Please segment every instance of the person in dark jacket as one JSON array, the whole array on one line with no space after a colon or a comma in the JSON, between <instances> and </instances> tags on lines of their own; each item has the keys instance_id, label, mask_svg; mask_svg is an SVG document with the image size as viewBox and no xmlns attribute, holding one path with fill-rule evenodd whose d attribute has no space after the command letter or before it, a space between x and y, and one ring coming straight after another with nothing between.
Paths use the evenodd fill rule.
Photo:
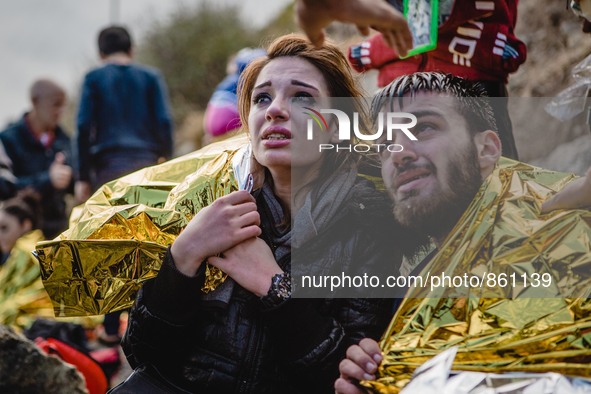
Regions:
<instances>
[{"instance_id":1,"label":"person in dark jacket","mask_svg":"<svg viewBox=\"0 0 591 394\"><path fill-rule=\"evenodd\" d=\"M77 121L79 130L76 139L77 159L75 193L78 202L82 203L103 184L147 166L151 166L170 158L172 153L172 123L167 101L165 85L158 71L132 62L132 40L128 31L120 26L109 26L100 32L98 38L98 47L103 65L86 74L82 90ZM99 334L100 342L112 346L119 344L120 311L105 315L104 331Z\"/></svg>"},{"instance_id":2,"label":"person in dark jacket","mask_svg":"<svg viewBox=\"0 0 591 394\"><path fill-rule=\"evenodd\" d=\"M254 61L243 73L238 96L241 122L248 131L255 160L263 167L265 181L251 193L241 190L222 197L198 213L172 245L156 278L145 283L131 311L122 346L131 365L168 381L170 387L201 393L331 393L345 349L365 335L377 339L383 332L394 307L391 298L295 298L291 289L303 290L299 276L308 269L316 274L331 274L338 272L361 274L375 267L385 267L392 273L401 256L393 250L392 233L376 223L391 223L388 199L357 173L354 154L344 151L319 152L319 144L332 141L336 122L330 121L329 131L315 129L311 141L306 138L306 112L331 104L330 97L361 97L345 58L337 47L331 44L318 48L299 36L290 35L277 38L268 49L268 56ZM204 260L228 273L229 278L217 290L205 296L201 290L206 276Z\"/></svg>"},{"instance_id":3,"label":"person in dark jacket","mask_svg":"<svg viewBox=\"0 0 591 394\"><path fill-rule=\"evenodd\" d=\"M103 65L87 73L83 84L77 120L78 132L76 138L77 168L76 196L79 202L83 202L90 197L90 193L105 183L144 167L155 164L160 160L169 159L172 153L172 124L164 82L158 70L133 63L132 52L132 40L128 31L120 26L110 26L100 31L98 39L98 47Z\"/></svg>"},{"instance_id":4,"label":"person in dark jacket","mask_svg":"<svg viewBox=\"0 0 591 394\"><path fill-rule=\"evenodd\" d=\"M25 113L21 119L0 133L0 141L3 145L12 167L12 173L16 178L15 186L17 190L32 188L41 195L42 207L42 219L41 228L46 238L53 238L67 228L67 217L65 195L72 190L72 169L69 163L71 156L71 146L70 139L63 129L58 124L66 103L66 94L62 87L47 79L41 79L34 82L30 90L30 95L33 109L29 112Z\"/></svg>"},{"instance_id":5,"label":"person in dark jacket","mask_svg":"<svg viewBox=\"0 0 591 394\"><path fill-rule=\"evenodd\" d=\"M2 143L0 141L0 200L4 200L13 197L16 193L16 178L13 173L12 168L12 163Z\"/></svg>"}]
</instances>

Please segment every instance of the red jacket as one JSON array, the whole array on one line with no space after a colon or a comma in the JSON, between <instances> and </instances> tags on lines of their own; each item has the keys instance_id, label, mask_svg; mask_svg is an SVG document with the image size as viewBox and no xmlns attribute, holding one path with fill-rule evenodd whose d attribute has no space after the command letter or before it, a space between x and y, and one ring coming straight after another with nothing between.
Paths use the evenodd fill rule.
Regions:
<instances>
[{"instance_id":1,"label":"red jacket","mask_svg":"<svg viewBox=\"0 0 591 394\"><path fill-rule=\"evenodd\" d=\"M378 86L385 86L398 76L421 71L440 71L460 76L472 80L507 81L508 74L514 72L526 59L526 45L514 36L517 12L517 0L493 0L487 1L465 0L456 0L449 19L438 28L438 40L436 49L405 59L399 59L398 54L387 45L381 34L375 35L360 44L349 48L349 59L354 68L359 72L371 69L379 69Z\"/></svg>"}]
</instances>

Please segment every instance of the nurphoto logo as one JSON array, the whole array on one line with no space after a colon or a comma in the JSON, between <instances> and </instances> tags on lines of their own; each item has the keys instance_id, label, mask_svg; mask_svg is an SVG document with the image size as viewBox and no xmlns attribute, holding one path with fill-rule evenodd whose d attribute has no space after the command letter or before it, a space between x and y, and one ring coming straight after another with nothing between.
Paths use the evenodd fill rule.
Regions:
<instances>
[{"instance_id":1,"label":"nurphoto logo","mask_svg":"<svg viewBox=\"0 0 591 394\"><path fill-rule=\"evenodd\" d=\"M321 109L318 111L308 107L303 108L310 112L303 112L311 117L307 123L307 140L313 140L314 136L314 123L318 126L321 132L329 132L328 122L322 114L331 114L335 116L338 123L338 138L341 142L352 141L352 134L359 140L365 142L370 142L380 140L380 143L360 143L345 145L341 143L337 144L319 144L319 151L330 150L356 152L368 152L372 150L379 152L386 150L390 152L399 152L404 149L402 145L393 143L393 135L395 130L400 130L412 141L418 140L409 129L413 127L417 124L417 120L416 116L410 113L402 112L380 112L377 117L377 129L372 135L370 129L365 133L361 132L359 128L359 113L353 112L353 123L345 112L337 109ZM385 140L383 137L385 132Z\"/></svg>"}]
</instances>

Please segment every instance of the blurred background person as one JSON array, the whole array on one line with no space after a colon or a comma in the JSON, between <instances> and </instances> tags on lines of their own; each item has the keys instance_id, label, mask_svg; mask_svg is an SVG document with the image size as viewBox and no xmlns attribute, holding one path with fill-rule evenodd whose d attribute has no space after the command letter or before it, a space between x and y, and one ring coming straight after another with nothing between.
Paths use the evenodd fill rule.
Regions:
<instances>
[{"instance_id":1,"label":"blurred background person","mask_svg":"<svg viewBox=\"0 0 591 394\"><path fill-rule=\"evenodd\" d=\"M0 206L0 246L1 254L0 265L4 265L8 259L13 249L19 238L30 232L36 233L31 237L40 241L44 239L39 227L41 216L40 196L31 189L24 189L14 197L3 202ZM30 254L30 250L26 251Z\"/></svg>"},{"instance_id":2,"label":"blurred background person","mask_svg":"<svg viewBox=\"0 0 591 394\"><path fill-rule=\"evenodd\" d=\"M56 83L48 79L41 79L34 82L30 90L32 109L24 114L21 119L0 133L0 141L3 145L12 168L12 172L16 179L15 185L17 190L31 187L40 194L42 206L42 223L41 228L46 238L53 238L67 228L67 211L65 195L72 190L72 169L68 162L71 155L71 144L70 139L64 130L59 124L66 102L66 94L63 88Z\"/></svg>"},{"instance_id":3,"label":"blurred background person","mask_svg":"<svg viewBox=\"0 0 591 394\"><path fill-rule=\"evenodd\" d=\"M366 35L370 33L370 27L382 33L388 45L399 53L405 55L412 47L412 36L406 20L401 12L388 5L388 2L381 0L297 0L295 6L296 16L298 24L313 44L317 46L322 46L325 36L324 28L334 21L355 24L361 34Z\"/></svg>"},{"instance_id":4,"label":"blurred background person","mask_svg":"<svg viewBox=\"0 0 591 394\"><path fill-rule=\"evenodd\" d=\"M0 203L0 248L1 252L0 271L0 324L4 324L23 332L28 338L35 341L40 348L76 367L84 377L90 394L104 393L107 387L107 377L112 375L119 364L119 359L109 363L104 352L91 352L87 345L84 327L80 324L91 324L92 320L76 319L66 322L55 318L53 305L44 288L40 274L40 266L31 251L35 248L36 243L42 241L44 237L40 229L40 196L31 188L19 191L16 196ZM14 357L20 365L26 364L29 357L25 354L17 355L15 351ZM24 392L22 391L2 391L0 383L0 392ZM39 340L51 338L48 342ZM111 358L119 356L116 352Z\"/></svg>"},{"instance_id":5,"label":"blurred background person","mask_svg":"<svg viewBox=\"0 0 591 394\"><path fill-rule=\"evenodd\" d=\"M0 248L1 252L0 279L0 323L22 327L30 323L35 315L53 316L53 310L52 305L43 287L40 277L39 265L31 252L37 242L42 241L44 237L40 229L40 196L30 188L21 191L13 198L3 201L0 205Z\"/></svg>"},{"instance_id":6,"label":"blurred background person","mask_svg":"<svg viewBox=\"0 0 591 394\"><path fill-rule=\"evenodd\" d=\"M435 49L402 59L401 53L393 48L387 35L379 33L357 45L352 46L349 51L349 59L353 67L360 72L374 69L378 71L378 86L382 88L398 77L421 71L437 71L453 74L472 81L481 82L489 96L499 98L492 101L503 147L503 155L518 160L518 156L508 109L508 100L500 98L508 96L507 85L509 73L514 73L526 59L526 46L515 34L518 0L499 0L488 2L476 2L464 0L440 0L439 9L437 45ZM392 7L402 11L402 0L388 0Z\"/></svg>"},{"instance_id":7,"label":"blurred background person","mask_svg":"<svg viewBox=\"0 0 591 394\"><path fill-rule=\"evenodd\" d=\"M30 361L34 359L48 370L46 377L50 376L55 368L61 365L61 362L46 363L38 348L76 367L83 376L89 393L94 394L104 393L107 388L107 371L112 375L118 364L109 363L104 352L91 352L87 345L85 332L83 326L77 323L91 323L83 318L68 322L55 320L53 305L44 288L40 275L40 266L31 252L36 243L45 239L40 229L40 196L33 189L29 188L18 192L16 196L0 203L0 248L2 257L0 263L0 324L9 326L24 334L38 345L37 350L33 350L33 342L27 345L31 349L18 351L12 334L9 339L0 335L4 341L0 347L0 351L10 351L12 359L9 365L0 365L0 372L14 371L13 366L36 368ZM5 374L0 381L0 392L48 392L35 390L31 387L40 387L46 379L38 381L21 376L20 380ZM52 375L54 384L58 385L60 392L73 392L70 386L64 388L56 377ZM71 370L69 380L72 381L77 374Z\"/></svg>"},{"instance_id":8,"label":"blurred background person","mask_svg":"<svg viewBox=\"0 0 591 394\"><path fill-rule=\"evenodd\" d=\"M12 162L8 156L4 147L0 141L0 200L4 200L9 198L15 195L16 191L16 184L17 180L12 171Z\"/></svg>"},{"instance_id":9,"label":"blurred background person","mask_svg":"<svg viewBox=\"0 0 591 394\"><path fill-rule=\"evenodd\" d=\"M236 54L230 57L227 66L227 75L217 86L211 98L208 103L205 113L204 126L205 130L204 145L236 134L231 132L238 130L241 126L237 105L238 100L236 94L239 78L247 65L255 59L266 55L266 51L261 48L243 48Z\"/></svg>"},{"instance_id":10,"label":"blurred background person","mask_svg":"<svg viewBox=\"0 0 591 394\"><path fill-rule=\"evenodd\" d=\"M76 137L77 179L75 190L77 202L82 203L88 199L91 193L105 183L144 167L156 164L170 158L172 151L172 123L167 101L165 85L158 71L132 62L132 38L127 30L120 26L110 26L100 32L98 38L98 48L103 65L87 73L83 84L77 120L78 132ZM100 334L99 339L104 345L117 345L120 340L119 329L121 312L105 315L104 332Z\"/></svg>"},{"instance_id":11,"label":"blurred background person","mask_svg":"<svg viewBox=\"0 0 591 394\"><path fill-rule=\"evenodd\" d=\"M92 192L105 183L144 167L152 165L169 158L172 153L172 124L164 82L158 70L133 63L132 50L132 38L127 30L120 26L110 26L100 32L98 38L98 47L102 65L86 74L82 89L77 119L78 132L76 138L77 168L76 196L78 202L85 202Z\"/></svg>"}]
</instances>

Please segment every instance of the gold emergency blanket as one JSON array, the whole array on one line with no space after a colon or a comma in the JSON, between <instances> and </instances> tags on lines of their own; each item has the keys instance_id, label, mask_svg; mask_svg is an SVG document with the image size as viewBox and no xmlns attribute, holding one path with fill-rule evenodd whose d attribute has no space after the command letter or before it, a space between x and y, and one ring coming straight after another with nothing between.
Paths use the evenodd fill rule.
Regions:
<instances>
[{"instance_id":1,"label":"gold emergency blanket","mask_svg":"<svg viewBox=\"0 0 591 394\"><path fill-rule=\"evenodd\" d=\"M131 306L142 283L157 274L167 248L198 211L212 202L217 198L238 189L232 172L232 159L237 150L248 143L244 135L209 145L197 151L159 165L146 168L106 184L99 189L77 212L73 212L69 229L52 241L40 242L36 247L36 253L41 266L41 274L45 288L52 300L56 316L80 316L102 314L127 308ZM212 290L227 276L213 267L208 267L204 291Z\"/></svg>"},{"instance_id":2,"label":"gold emergency blanket","mask_svg":"<svg viewBox=\"0 0 591 394\"><path fill-rule=\"evenodd\" d=\"M591 288L591 212L581 210L559 211L544 215L539 214L542 202L573 179L572 175L548 171L503 158L494 173L487 179L463 216L431 260L422 271L421 277L447 276L484 278L484 286L477 286L474 280L470 286L456 285L431 289L430 283L410 288L384 336L381 345L385 356L377 381L362 383L378 393L397 393L409 380L414 369L443 350L458 345L459 349L453 365L454 370L493 372L517 371L538 372L554 372L591 378L591 303L587 297Z\"/></svg>"},{"instance_id":3,"label":"gold emergency blanket","mask_svg":"<svg viewBox=\"0 0 591 394\"><path fill-rule=\"evenodd\" d=\"M43 233L39 230L34 230L20 237L17 241L4 265L0 266L0 323L23 328L28 327L36 317L53 317L53 310L52 305L43 287L39 272L39 266L31 253L36 243L43 239Z\"/></svg>"}]
</instances>

